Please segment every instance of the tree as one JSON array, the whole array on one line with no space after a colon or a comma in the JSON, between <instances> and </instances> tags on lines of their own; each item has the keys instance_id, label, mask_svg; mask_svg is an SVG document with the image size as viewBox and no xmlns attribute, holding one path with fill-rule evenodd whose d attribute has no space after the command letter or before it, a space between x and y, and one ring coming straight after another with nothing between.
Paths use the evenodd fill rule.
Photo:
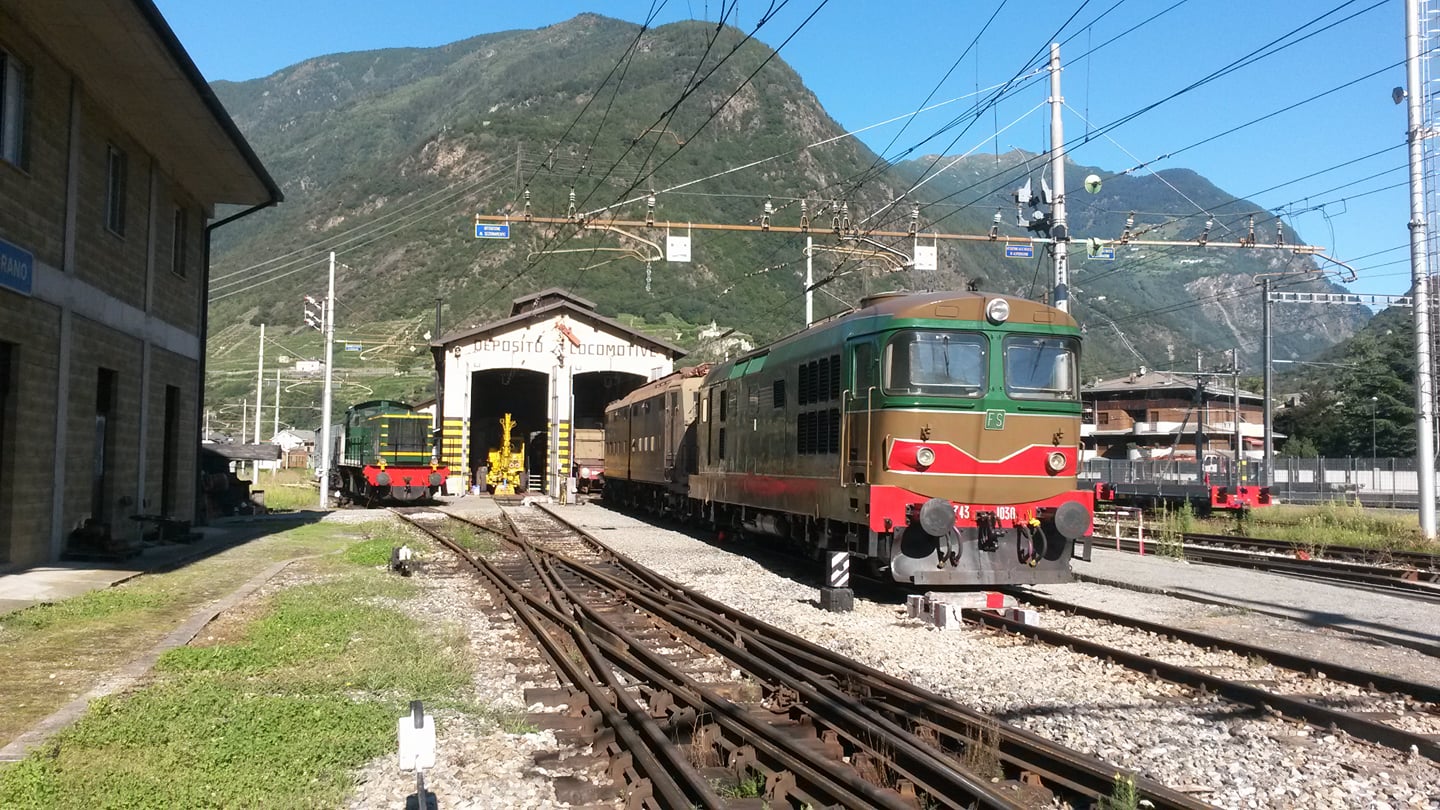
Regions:
<instances>
[{"instance_id":1,"label":"tree","mask_svg":"<svg viewBox=\"0 0 1440 810\"><path fill-rule=\"evenodd\" d=\"M1322 360L1287 378L1287 387L1302 392L1302 403L1277 412L1274 426L1302 449L1312 446L1320 456L1370 457L1372 449L1377 456L1413 456L1415 449L1413 392L1415 371L1411 323L1406 310L1389 310L1379 315L1356 336L1322 356Z\"/></svg>"}]
</instances>

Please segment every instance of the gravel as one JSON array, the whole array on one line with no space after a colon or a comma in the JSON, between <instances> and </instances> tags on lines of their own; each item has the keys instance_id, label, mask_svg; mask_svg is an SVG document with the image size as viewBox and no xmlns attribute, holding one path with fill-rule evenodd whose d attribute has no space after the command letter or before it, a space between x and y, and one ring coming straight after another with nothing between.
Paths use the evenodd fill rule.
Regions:
<instances>
[{"instance_id":1,"label":"gravel","mask_svg":"<svg viewBox=\"0 0 1440 810\"><path fill-rule=\"evenodd\" d=\"M474 668L472 699L485 708L475 715L449 710L436 711L437 755L435 766L425 772L426 785L444 810L481 810L485 808L566 808L572 806L555 798L555 779L606 785L609 780L601 771L566 767L567 758L591 754L589 747L565 752L551 731L512 733L505 731L540 706L526 708L523 696L525 688L556 686L554 675L541 667L523 669L513 661L534 657L534 649L506 610L495 610L490 595L470 572L426 538L410 543L421 558L413 580L420 586L418 595L395 605L408 614L429 624L442 623L461 628L467 639ZM352 810L405 808L405 799L416 792L414 773L400 771L395 753L372 760L356 775L357 785L345 806ZM538 756L545 760L545 766L535 764Z\"/></svg>"},{"instance_id":2,"label":"gravel","mask_svg":"<svg viewBox=\"0 0 1440 810\"><path fill-rule=\"evenodd\" d=\"M1431 761L1274 717L1131 672L1121 666L1010 636L970 630L936 630L933 626L904 618L903 608L857 598L853 614L821 612L816 589L774 573L730 548L711 544L593 505L563 509L562 514L630 558L734 607L885 672L933 690L969 706L1226 808L1440 808L1440 769Z\"/></svg>"}]
</instances>

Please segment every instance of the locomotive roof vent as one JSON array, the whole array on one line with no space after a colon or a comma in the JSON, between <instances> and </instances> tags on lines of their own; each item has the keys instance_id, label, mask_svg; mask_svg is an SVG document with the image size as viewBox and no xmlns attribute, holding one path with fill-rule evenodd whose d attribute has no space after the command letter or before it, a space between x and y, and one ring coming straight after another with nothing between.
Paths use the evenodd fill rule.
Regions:
<instances>
[{"instance_id":1,"label":"locomotive roof vent","mask_svg":"<svg viewBox=\"0 0 1440 810\"><path fill-rule=\"evenodd\" d=\"M862 298L860 302L860 308L865 308L885 300L912 294L904 291L884 291L870 294Z\"/></svg>"}]
</instances>

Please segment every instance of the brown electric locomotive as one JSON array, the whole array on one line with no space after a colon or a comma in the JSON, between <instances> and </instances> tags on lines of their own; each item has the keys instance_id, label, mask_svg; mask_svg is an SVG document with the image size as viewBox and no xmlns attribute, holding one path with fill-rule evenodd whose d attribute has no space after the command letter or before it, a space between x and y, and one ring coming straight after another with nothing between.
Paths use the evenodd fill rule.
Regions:
<instances>
[{"instance_id":1,"label":"brown electric locomotive","mask_svg":"<svg viewBox=\"0 0 1440 810\"><path fill-rule=\"evenodd\" d=\"M724 364L681 371L638 389L606 409L605 497L631 506L769 537L814 551L847 551L878 575L923 586L972 586L1066 581L1079 539L1087 557L1094 493L1076 489L1080 438L1079 329L1064 311L1020 298L966 291L876 295L854 310Z\"/></svg>"}]
</instances>

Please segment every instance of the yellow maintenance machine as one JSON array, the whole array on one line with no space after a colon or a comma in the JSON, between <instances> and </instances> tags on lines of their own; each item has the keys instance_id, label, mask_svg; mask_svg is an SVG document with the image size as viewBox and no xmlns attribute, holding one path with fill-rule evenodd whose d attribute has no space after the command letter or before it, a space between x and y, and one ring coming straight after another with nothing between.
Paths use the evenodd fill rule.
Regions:
<instances>
[{"instance_id":1,"label":"yellow maintenance machine","mask_svg":"<svg viewBox=\"0 0 1440 810\"><path fill-rule=\"evenodd\" d=\"M524 473L524 444L512 445L511 434L516 423L508 412L501 420L502 436L500 448L488 452L488 470L486 474L486 484L498 495L514 494L519 489Z\"/></svg>"}]
</instances>

